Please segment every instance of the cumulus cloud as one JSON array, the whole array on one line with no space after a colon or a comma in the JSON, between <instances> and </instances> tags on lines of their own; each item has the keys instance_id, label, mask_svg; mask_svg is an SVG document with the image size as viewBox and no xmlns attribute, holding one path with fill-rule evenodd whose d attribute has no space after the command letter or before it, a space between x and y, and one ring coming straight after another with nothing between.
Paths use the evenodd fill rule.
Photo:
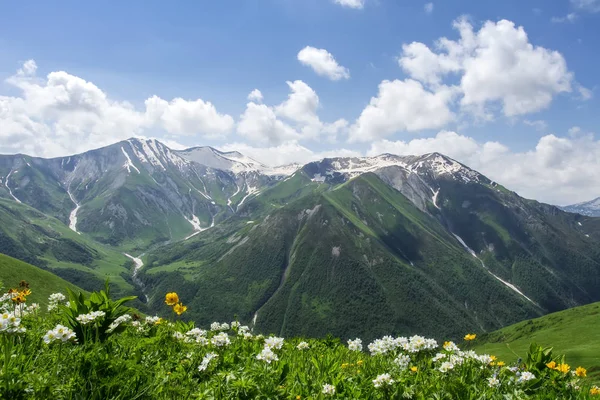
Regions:
<instances>
[{"instance_id":1,"label":"cumulus cloud","mask_svg":"<svg viewBox=\"0 0 600 400\"><path fill-rule=\"evenodd\" d=\"M335 81L342 79L348 79L351 77L348 69L338 64L333 55L324 49L319 49L309 46L307 46L298 53L297 58L303 65L311 67L318 75L323 76Z\"/></svg>"},{"instance_id":2,"label":"cumulus cloud","mask_svg":"<svg viewBox=\"0 0 600 400\"><path fill-rule=\"evenodd\" d=\"M419 155L437 151L451 157L480 172L523 196L554 204L564 205L589 200L600 194L600 182L597 178L597 172L600 168L600 140L595 139L594 134L583 133L579 130L567 138L550 134L542 137L533 150L522 152L513 152L506 146L494 141L481 143L470 137L447 131L442 131L432 138L416 139L409 141L397 141L381 140L373 143L366 154L377 155L383 153L392 153L402 155Z\"/></svg>"},{"instance_id":3,"label":"cumulus cloud","mask_svg":"<svg viewBox=\"0 0 600 400\"><path fill-rule=\"evenodd\" d=\"M334 4L335 3L344 7L346 7L356 9L360 9L364 8L364 3L365 5L366 0L334 0Z\"/></svg>"},{"instance_id":4,"label":"cumulus cloud","mask_svg":"<svg viewBox=\"0 0 600 400\"><path fill-rule=\"evenodd\" d=\"M284 142L292 140L315 140L323 137L328 141L334 141L339 133L343 132L347 126L347 122L341 119L331 123L325 123L321 121L317 114L319 106L319 98L316 92L302 80L286 82L291 91L288 98L280 104L273 106L269 106L252 102L248 103L245 112L241 115L237 130L240 135L253 142L261 144L278 145Z\"/></svg>"},{"instance_id":5,"label":"cumulus cloud","mask_svg":"<svg viewBox=\"0 0 600 400\"><path fill-rule=\"evenodd\" d=\"M260 90L256 89L255 89L248 95L247 99L252 102L259 103L263 101L263 96Z\"/></svg>"},{"instance_id":6,"label":"cumulus cloud","mask_svg":"<svg viewBox=\"0 0 600 400\"><path fill-rule=\"evenodd\" d=\"M533 127L538 131L543 131L547 130L548 126L548 124L543 120L530 120L526 119L522 122L526 125Z\"/></svg>"},{"instance_id":7,"label":"cumulus cloud","mask_svg":"<svg viewBox=\"0 0 600 400\"><path fill-rule=\"evenodd\" d=\"M33 60L29 60L12 76L5 82L20 91L20 96L0 96L0 137L2 144L1 150L6 152L19 151L38 156L56 156L88 150L90 146L103 146L148 131L158 130L174 136L195 134L204 137L224 136L233 129L234 121L229 115L219 113L212 103L199 99L190 101L179 98L167 101L155 96L146 100L144 110L138 110L131 103L111 100L107 94L93 83L63 71L50 72L45 79L36 77L37 65Z\"/></svg>"},{"instance_id":8,"label":"cumulus cloud","mask_svg":"<svg viewBox=\"0 0 600 400\"><path fill-rule=\"evenodd\" d=\"M431 3L426 3L424 6L424 10L427 14L431 14L433 12L434 8L434 4L430 2Z\"/></svg>"},{"instance_id":9,"label":"cumulus cloud","mask_svg":"<svg viewBox=\"0 0 600 400\"><path fill-rule=\"evenodd\" d=\"M523 27L517 27L512 21L502 20L497 22L487 21L477 32L465 17L455 21L453 25L461 37L456 41L441 37L432 49L423 43L415 42L403 46L403 51L398 61L403 70L414 79L418 80L434 88L453 76L459 79L460 104L463 110L488 119L493 117L491 111L496 104L500 104L504 115L510 117L536 112L547 108L557 94L572 91L573 75L568 69L564 58L559 52L532 45Z\"/></svg>"},{"instance_id":10,"label":"cumulus cloud","mask_svg":"<svg viewBox=\"0 0 600 400\"><path fill-rule=\"evenodd\" d=\"M384 81L379 85L379 91L377 96L372 98L369 104L363 111L355 123L350 129L350 140L356 142L363 142L388 136L401 131L416 131L426 129L434 129L442 127L454 119L454 115L449 108L449 104L453 96L453 88L445 87L440 87L435 92L429 91L419 82L411 79L404 80Z\"/></svg>"}]
</instances>

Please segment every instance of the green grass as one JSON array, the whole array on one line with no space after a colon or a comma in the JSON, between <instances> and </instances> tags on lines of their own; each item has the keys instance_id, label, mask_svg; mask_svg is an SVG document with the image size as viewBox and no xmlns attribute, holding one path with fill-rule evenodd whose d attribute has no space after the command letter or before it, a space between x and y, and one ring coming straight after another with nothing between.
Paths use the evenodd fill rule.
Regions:
<instances>
[{"instance_id":1,"label":"green grass","mask_svg":"<svg viewBox=\"0 0 600 400\"><path fill-rule=\"evenodd\" d=\"M53 274L52 273L0 253L0 281L5 291L10 288L16 288L21 280L27 281L30 285L32 293L28 298L28 303L38 303L45 307L47 300L50 294L57 292L61 292L65 293L65 288L82 291L78 287Z\"/></svg>"},{"instance_id":2,"label":"green grass","mask_svg":"<svg viewBox=\"0 0 600 400\"><path fill-rule=\"evenodd\" d=\"M581 365L587 368L591 379L596 382L600 382L600 302L599 302L554 313L538 318L518 323L488 334L482 335L474 350L495 355L506 361L513 361L520 357L525 358L530 343L535 342L543 346L550 346L554 348L554 353L565 354L569 363L573 366Z\"/></svg>"}]
</instances>

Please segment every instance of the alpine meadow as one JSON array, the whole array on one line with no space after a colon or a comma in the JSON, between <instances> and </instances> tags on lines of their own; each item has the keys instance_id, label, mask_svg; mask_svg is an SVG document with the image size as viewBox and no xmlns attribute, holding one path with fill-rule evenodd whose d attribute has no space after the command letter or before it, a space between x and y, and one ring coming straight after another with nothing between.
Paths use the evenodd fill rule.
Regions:
<instances>
[{"instance_id":1,"label":"alpine meadow","mask_svg":"<svg viewBox=\"0 0 600 400\"><path fill-rule=\"evenodd\" d=\"M588 0L477 2L472 1L422 2L415 0L274 0L169 3L137 1L62 5L37 1L0 5L0 338L0 399L149 399L466 399L600 399L600 143L594 133L600 121L598 87L600 1Z\"/></svg>"}]
</instances>

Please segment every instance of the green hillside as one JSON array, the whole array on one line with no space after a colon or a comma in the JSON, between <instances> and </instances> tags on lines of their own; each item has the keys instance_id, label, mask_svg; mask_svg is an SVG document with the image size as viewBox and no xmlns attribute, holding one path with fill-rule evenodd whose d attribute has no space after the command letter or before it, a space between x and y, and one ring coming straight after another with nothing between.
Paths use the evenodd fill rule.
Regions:
<instances>
[{"instance_id":1,"label":"green hillside","mask_svg":"<svg viewBox=\"0 0 600 400\"><path fill-rule=\"evenodd\" d=\"M600 302L554 313L538 318L518 323L488 334L481 335L475 347L476 351L495 355L508 362L513 361L520 357L525 358L530 343L535 342L543 346L552 346L556 354L565 354L572 366L580 365L586 367L590 376L596 381L600 381Z\"/></svg>"},{"instance_id":2,"label":"green hillside","mask_svg":"<svg viewBox=\"0 0 600 400\"><path fill-rule=\"evenodd\" d=\"M78 287L51 273L34 266L5 255L0 253L0 282L4 292L10 288L16 288L22 279L28 282L32 292L28 299L28 304L37 303L41 304L43 309L47 302L49 295L56 292L66 293L65 288L81 291Z\"/></svg>"}]
</instances>

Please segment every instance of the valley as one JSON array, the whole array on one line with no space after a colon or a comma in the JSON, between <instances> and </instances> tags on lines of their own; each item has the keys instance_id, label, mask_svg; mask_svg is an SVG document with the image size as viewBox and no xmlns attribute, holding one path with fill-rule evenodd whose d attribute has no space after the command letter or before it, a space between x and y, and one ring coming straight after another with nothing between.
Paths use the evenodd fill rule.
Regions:
<instances>
[{"instance_id":1,"label":"valley","mask_svg":"<svg viewBox=\"0 0 600 400\"><path fill-rule=\"evenodd\" d=\"M406 335L417 333L437 337L460 337L465 331L490 332L516 322L600 300L600 263L600 225L596 218L562 211L557 207L526 199L440 152L417 156L338 157L299 165L268 167L237 152L222 152L206 146L176 151L153 139L133 139L68 157L45 159L21 155L0 156L0 252L47 270L89 291L100 288L107 278L117 295L137 294L136 307L143 312L161 313L163 293L176 290L190 307L184 318L205 324L235 315L258 331L297 336L377 337L390 332Z\"/></svg>"}]
</instances>

